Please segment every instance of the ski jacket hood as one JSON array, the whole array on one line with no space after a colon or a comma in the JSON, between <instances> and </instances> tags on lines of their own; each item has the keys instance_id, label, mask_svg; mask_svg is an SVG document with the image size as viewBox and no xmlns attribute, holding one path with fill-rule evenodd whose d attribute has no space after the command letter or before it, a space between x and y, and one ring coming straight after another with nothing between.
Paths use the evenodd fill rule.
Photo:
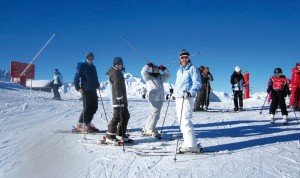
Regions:
<instances>
[{"instance_id":1,"label":"ski jacket hood","mask_svg":"<svg viewBox=\"0 0 300 178\"><path fill-rule=\"evenodd\" d=\"M176 80L174 88L174 96L177 98L182 98L184 94L184 92L189 92L193 98L194 97L195 97L202 85L202 83L199 71L196 67L191 64L193 63L188 63L185 67L181 66L179 68L176 75Z\"/></svg>"}]
</instances>

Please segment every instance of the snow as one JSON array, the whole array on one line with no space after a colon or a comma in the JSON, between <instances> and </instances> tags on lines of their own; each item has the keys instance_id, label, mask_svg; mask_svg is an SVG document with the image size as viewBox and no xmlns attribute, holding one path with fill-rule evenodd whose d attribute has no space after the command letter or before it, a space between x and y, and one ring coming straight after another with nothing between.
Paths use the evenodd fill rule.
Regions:
<instances>
[{"instance_id":1,"label":"snow","mask_svg":"<svg viewBox=\"0 0 300 178\"><path fill-rule=\"evenodd\" d=\"M76 124L82 109L82 102L72 83L65 83L64 91L61 91L62 101L51 100L54 94L50 93L25 89L18 84L6 82L0 82L0 167L0 177L29 177L33 178L50 177L139 177L271 177L300 177L300 127L299 122L293 111L289 111L290 123L283 127L280 112L275 115L276 121L274 125L270 124L267 118L269 106L268 102L260 114L261 107L266 96L264 92L254 94L250 99L244 100L245 111L237 113L232 112L233 106L231 95L221 92L214 91L216 102L211 103L209 112L201 112L193 113L193 119L197 140L201 143L205 150L217 152L200 155L177 155L177 162L173 160L175 155L171 153L166 156L141 156L137 154L135 149L146 149L157 148L149 152L169 150L175 152L176 140L158 140L139 136L139 132L144 125L148 116L149 103L139 95L138 90L144 83L140 80L129 77L131 81L127 83L129 98L129 110L131 117L129 123L129 132L136 143L130 146L125 144L125 152L119 147L93 145L87 143L99 142L102 136L89 134L85 135L60 133L55 133L56 130L69 130ZM99 108L93 120L94 125L104 132L107 128L107 121L103 110L104 106L108 120L112 117L112 110L108 97L107 83L102 81L103 93L103 107L99 98ZM163 130L163 136L177 136L178 130L178 121L175 115L175 102L171 99ZM167 100L163 106L160 120L157 124L159 131L162 125L167 105ZM181 137L178 144L182 143Z\"/></svg>"}]
</instances>

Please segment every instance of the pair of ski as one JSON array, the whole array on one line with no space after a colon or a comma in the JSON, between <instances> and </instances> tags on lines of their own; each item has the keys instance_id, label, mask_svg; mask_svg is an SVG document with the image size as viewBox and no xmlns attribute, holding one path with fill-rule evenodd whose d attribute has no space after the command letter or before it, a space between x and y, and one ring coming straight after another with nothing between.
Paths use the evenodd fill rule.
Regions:
<instances>
[{"instance_id":1,"label":"pair of ski","mask_svg":"<svg viewBox=\"0 0 300 178\"><path fill-rule=\"evenodd\" d=\"M166 151L159 151L161 150L156 151L155 149L153 150L148 150L134 149L133 152L139 156L143 157L152 156L174 156L175 152L176 151L170 151L172 150ZM227 150L223 151L215 151L207 150L203 150L199 153L187 152L183 152L177 151L177 155L196 155L200 156L205 155L222 155L231 154L231 152Z\"/></svg>"}]
</instances>

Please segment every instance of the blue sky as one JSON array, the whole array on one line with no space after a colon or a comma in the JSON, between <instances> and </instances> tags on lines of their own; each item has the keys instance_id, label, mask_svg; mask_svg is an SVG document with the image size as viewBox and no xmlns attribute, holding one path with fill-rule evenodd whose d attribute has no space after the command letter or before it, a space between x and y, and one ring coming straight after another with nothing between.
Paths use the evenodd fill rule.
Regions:
<instances>
[{"instance_id":1,"label":"blue sky","mask_svg":"<svg viewBox=\"0 0 300 178\"><path fill-rule=\"evenodd\" d=\"M230 77L236 65L240 66L243 72L247 70L250 74L250 85L252 92L265 91L267 81L273 73L274 68L281 67L285 76L290 77L290 71L300 59L299 55L300 33L300 1L294 0L260 0L238 1L224 0L220 1L216 0L182 1L171 0L165 1L137 1L133 0L121 1L60 1L52 0L34 1L2 0L0 6L0 69L9 69L10 61L30 62L37 53L52 35L57 34L36 61L36 79L48 79L52 78L54 68L59 68L64 77L65 81L72 81L75 73L77 63L83 59L86 52L91 51L95 54L94 64L97 68L100 82L107 80L106 73L115 56L121 56L125 62L126 71L140 78L140 69L148 62L131 49L121 38L123 36L148 59L158 65L170 63L177 60L179 51L184 48L191 53L202 52L202 54L191 58L193 64L198 67L202 65L209 66L215 79L212 83L212 89L231 93ZM169 81L174 84L178 63L167 66L172 75Z\"/></svg>"}]
</instances>

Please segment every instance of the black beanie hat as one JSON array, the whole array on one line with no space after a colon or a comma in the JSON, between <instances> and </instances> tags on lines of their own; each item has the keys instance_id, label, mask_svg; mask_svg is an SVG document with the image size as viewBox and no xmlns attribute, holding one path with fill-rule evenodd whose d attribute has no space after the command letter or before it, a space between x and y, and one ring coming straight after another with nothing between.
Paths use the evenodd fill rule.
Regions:
<instances>
[{"instance_id":1,"label":"black beanie hat","mask_svg":"<svg viewBox=\"0 0 300 178\"><path fill-rule=\"evenodd\" d=\"M121 57L115 57L113 61L113 66L115 66L117 64L122 64L123 66L123 62Z\"/></svg>"},{"instance_id":2,"label":"black beanie hat","mask_svg":"<svg viewBox=\"0 0 300 178\"><path fill-rule=\"evenodd\" d=\"M94 56L92 52L90 52L86 53L86 57L85 55L86 59L89 58L94 58Z\"/></svg>"}]
</instances>

